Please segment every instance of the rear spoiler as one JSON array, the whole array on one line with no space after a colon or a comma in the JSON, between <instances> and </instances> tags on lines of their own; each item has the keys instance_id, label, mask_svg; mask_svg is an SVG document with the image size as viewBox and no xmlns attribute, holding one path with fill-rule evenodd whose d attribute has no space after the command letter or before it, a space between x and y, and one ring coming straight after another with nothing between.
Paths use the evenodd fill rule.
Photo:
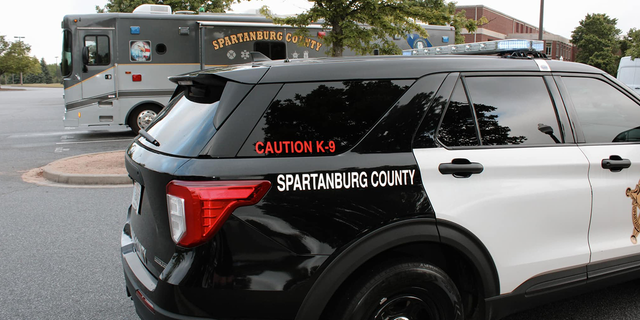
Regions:
<instances>
[{"instance_id":1,"label":"rear spoiler","mask_svg":"<svg viewBox=\"0 0 640 320\"><path fill-rule=\"evenodd\" d=\"M190 100L200 103L213 103L220 97L225 85L229 81L246 84L257 84L267 72L270 67L261 65L241 64L243 65L236 65L217 67L201 71L169 77L169 80L179 85L174 92L171 99L175 98L180 92L185 92L185 96Z\"/></svg>"},{"instance_id":2,"label":"rear spoiler","mask_svg":"<svg viewBox=\"0 0 640 320\"><path fill-rule=\"evenodd\" d=\"M171 98L172 99L182 92L184 92L185 96L190 100L199 103L212 103L219 100L221 95L228 80L211 74L197 74L193 75L185 75L169 77L169 80L177 84L178 85Z\"/></svg>"}]
</instances>

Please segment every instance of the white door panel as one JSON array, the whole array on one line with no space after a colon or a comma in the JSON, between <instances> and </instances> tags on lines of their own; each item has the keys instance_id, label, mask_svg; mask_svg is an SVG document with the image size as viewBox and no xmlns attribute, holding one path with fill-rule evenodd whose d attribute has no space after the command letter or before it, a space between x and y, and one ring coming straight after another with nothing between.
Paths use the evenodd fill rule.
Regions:
<instances>
[{"instance_id":1,"label":"white door panel","mask_svg":"<svg viewBox=\"0 0 640 320\"><path fill-rule=\"evenodd\" d=\"M631 238L634 230L633 217L634 208L632 204L632 198L627 195L627 189L635 189L640 179L640 145L611 145L609 146L586 146L580 147L592 163L589 176L593 190L593 214L590 233L589 237L592 251L592 262L596 262L640 253L640 244L634 243ZM631 167L617 172L613 172L607 169L603 169L601 163L602 159L607 159L612 155L617 155L624 159L630 159Z\"/></svg>"},{"instance_id":2,"label":"white door panel","mask_svg":"<svg viewBox=\"0 0 640 320\"><path fill-rule=\"evenodd\" d=\"M638 236L633 221L637 219L637 202L633 205L631 194L627 195L627 190L635 190L640 178L640 105L633 95L626 92L615 84L601 77L591 77L587 76L575 77L563 76L560 82L568 93L569 110L575 113L575 119L579 125L579 133L586 144L580 144L580 148L588 159L590 163L589 177L593 192L592 222L589 237L592 254L591 261L595 263L635 255L640 257L640 244L632 239L632 235ZM605 167L605 161L616 166L613 171Z\"/></svg>"},{"instance_id":3,"label":"white door panel","mask_svg":"<svg viewBox=\"0 0 640 320\"><path fill-rule=\"evenodd\" d=\"M501 293L508 293L530 278L549 271L588 264L589 260L588 233L589 228L591 195L588 179L588 163L584 155L576 146L559 147L505 148L449 150L443 148L415 149L414 153L418 162L427 194L434 208L437 218L447 220L462 226L474 234L486 246L496 265L500 280ZM443 174L437 169L441 163L449 163L455 158L463 158L483 165L484 171L466 178L457 178L450 174Z\"/></svg>"}]
</instances>

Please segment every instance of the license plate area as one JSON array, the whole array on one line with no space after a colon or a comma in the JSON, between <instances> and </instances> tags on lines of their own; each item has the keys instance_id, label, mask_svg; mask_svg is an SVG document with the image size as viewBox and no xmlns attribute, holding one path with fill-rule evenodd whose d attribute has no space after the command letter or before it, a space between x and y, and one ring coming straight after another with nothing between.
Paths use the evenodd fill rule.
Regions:
<instances>
[{"instance_id":1,"label":"license plate area","mask_svg":"<svg viewBox=\"0 0 640 320\"><path fill-rule=\"evenodd\" d=\"M142 186L136 181L134 181L133 192L131 203L132 209L132 213L135 214L140 214L140 209L142 190Z\"/></svg>"}]
</instances>

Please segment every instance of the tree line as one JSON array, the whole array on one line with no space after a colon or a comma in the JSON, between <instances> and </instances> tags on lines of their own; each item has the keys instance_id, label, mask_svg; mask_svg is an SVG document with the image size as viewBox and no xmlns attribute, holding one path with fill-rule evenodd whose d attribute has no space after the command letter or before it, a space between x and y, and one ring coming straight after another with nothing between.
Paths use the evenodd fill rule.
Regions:
<instances>
[{"instance_id":1,"label":"tree line","mask_svg":"<svg viewBox=\"0 0 640 320\"><path fill-rule=\"evenodd\" d=\"M616 77L618 67L621 57L626 56L630 56L634 59L640 57L640 29L631 28L626 35L622 35L622 31L616 27L618 19L609 17L607 14L587 14L584 20L581 20L578 27L576 27L572 33L571 43L577 48L576 61L594 66L603 70Z\"/></svg>"},{"instance_id":2,"label":"tree line","mask_svg":"<svg viewBox=\"0 0 640 320\"><path fill-rule=\"evenodd\" d=\"M21 41L8 42L5 35L0 35L0 85L5 84L19 84L22 73L22 83L62 83L62 78L60 68L57 64L47 64L44 58L40 59L30 56L31 49L30 45Z\"/></svg>"}]
</instances>

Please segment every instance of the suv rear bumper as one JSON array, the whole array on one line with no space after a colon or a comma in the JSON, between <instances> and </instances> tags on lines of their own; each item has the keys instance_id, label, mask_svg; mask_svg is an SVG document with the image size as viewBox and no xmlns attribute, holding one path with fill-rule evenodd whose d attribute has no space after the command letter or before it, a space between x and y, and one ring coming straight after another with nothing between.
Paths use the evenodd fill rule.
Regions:
<instances>
[{"instance_id":1,"label":"suv rear bumper","mask_svg":"<svg viewBox=\"0 0 640 320\"><path fill-rule=\"evenodd\" d=\"M163 300L163 297L172 297L182 295L176 285L160 280L147 270L135 251L133 240L129 232L130 228L129 222L127 222L124 227L121 237L121 258L126 285L127 293L133 301L137 314L142 320L155 319L167 320L171 319L182 320L222 320L222 318L198 317L178 314L167 310L161 307L156 300ZM241 320L265 320L263 319L242 317ZM231 320L231 318L224 318L226 320ZM199 310L194 310L195 314ZM181 308L185 308L184 304Z\"/></svg>"}]
</instances>

